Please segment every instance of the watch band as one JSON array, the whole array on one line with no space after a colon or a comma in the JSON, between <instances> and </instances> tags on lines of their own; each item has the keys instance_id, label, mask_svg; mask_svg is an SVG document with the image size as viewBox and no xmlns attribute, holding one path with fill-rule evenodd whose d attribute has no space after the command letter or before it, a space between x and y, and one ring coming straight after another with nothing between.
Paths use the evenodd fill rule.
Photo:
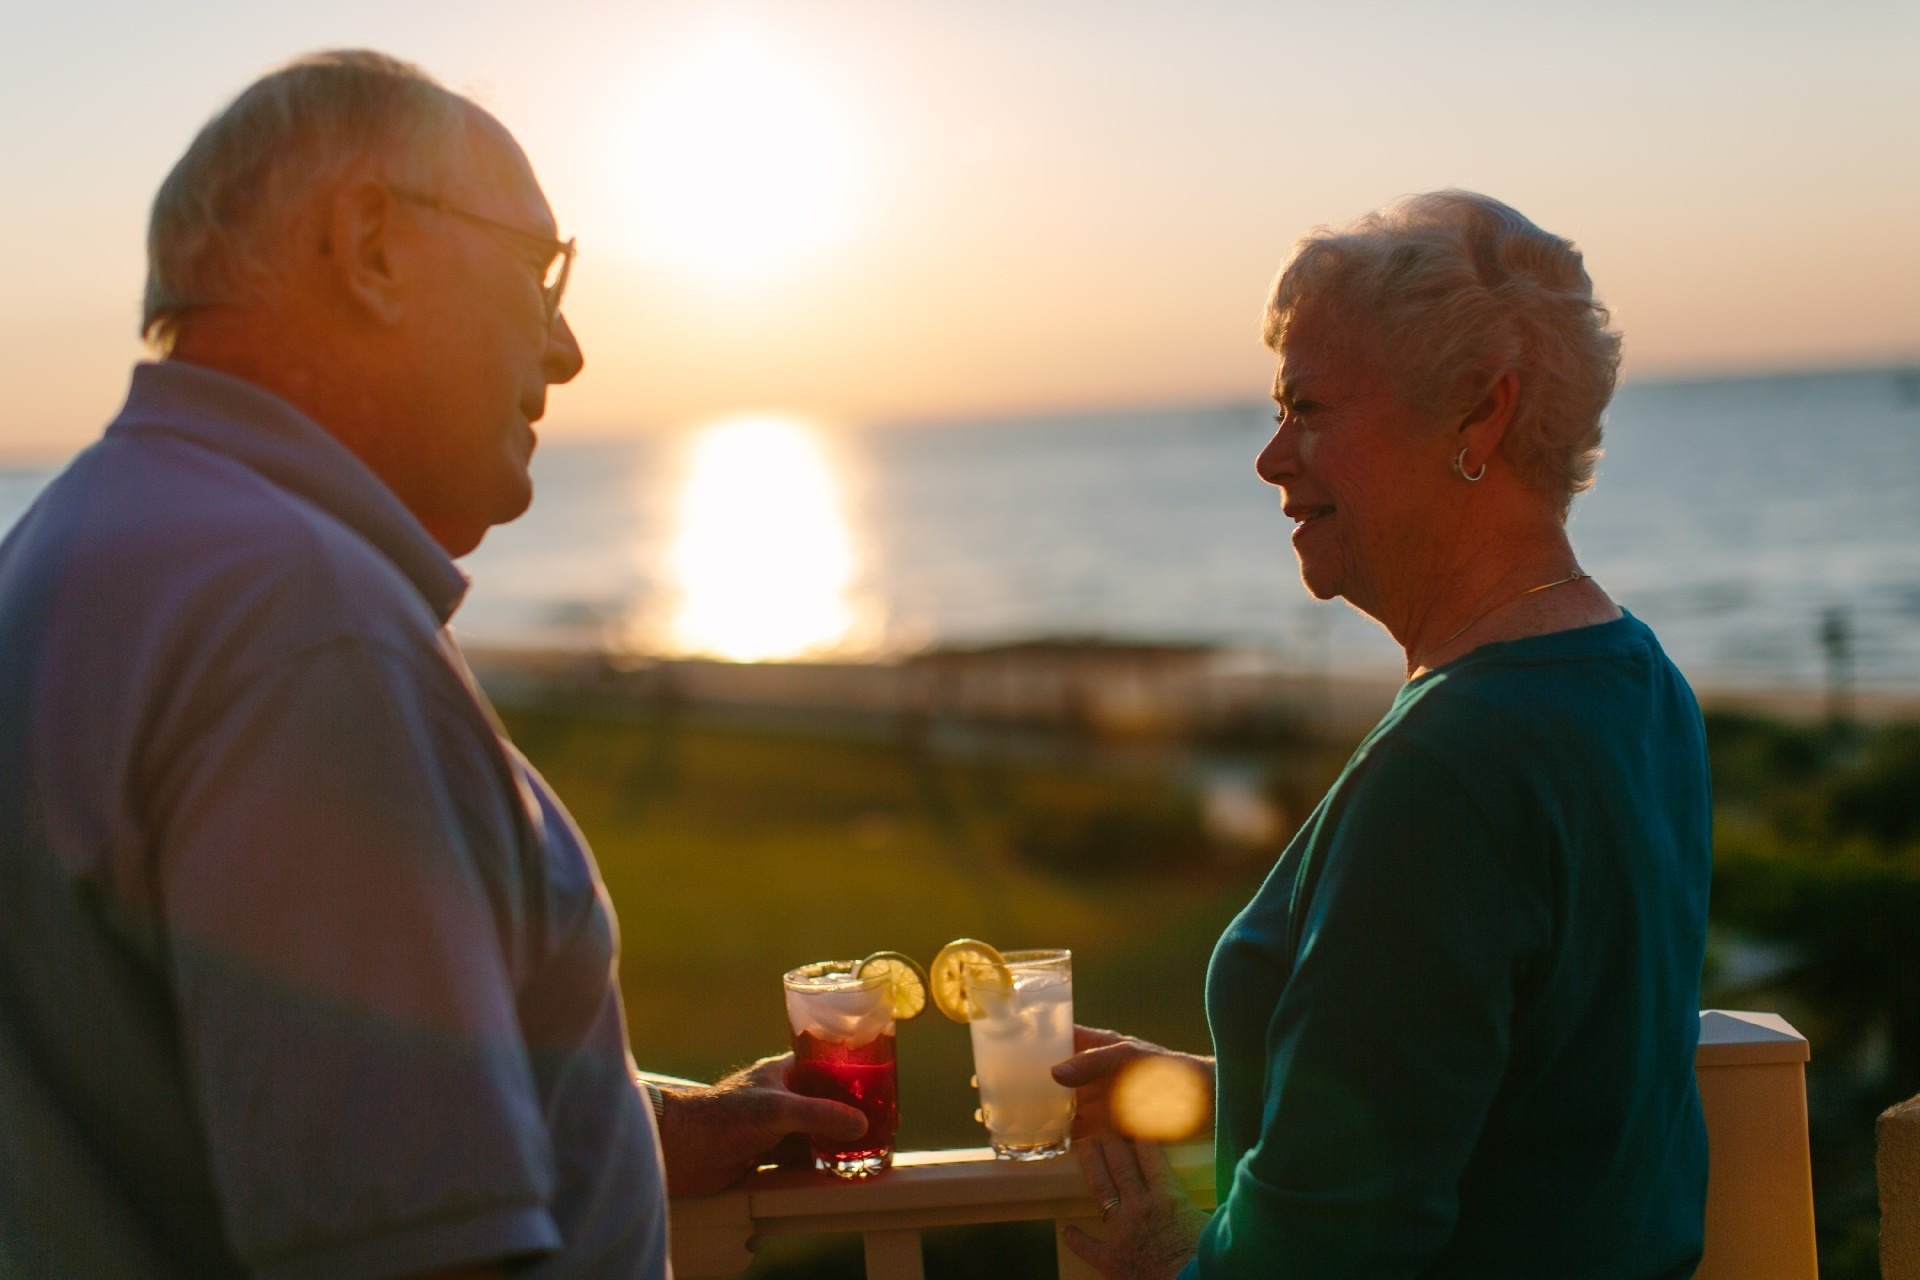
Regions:
<instances>
[{"instance_id":1,"label":"watch band","mask_svg":"<svg viewBox=\"0 0 1920 1280\"><path fill-rule=\"evenodd\" d=\"M660 1126L664 1121L665 1103L663 1090L652 1080L642 1079L640 1082L647 1092L656 1127Z\"/></svg>"}]
</instances>

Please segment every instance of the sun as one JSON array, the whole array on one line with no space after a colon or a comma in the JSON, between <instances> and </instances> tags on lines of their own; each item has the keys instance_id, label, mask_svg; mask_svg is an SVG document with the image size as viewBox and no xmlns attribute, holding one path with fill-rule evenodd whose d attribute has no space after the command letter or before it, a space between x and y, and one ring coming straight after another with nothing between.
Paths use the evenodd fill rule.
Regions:
<instances>
[{"instance_id":1,"label":"sun","mask_svg":"<svg viewBox=\"0 0 1920 1280\"><path fill-rule=\"evenodd\" d=\"M640 73L637 91L610 131L608 164L628 228L624 249L653 263L708 278L746 280L797 263L849 239L857 229L867 197L868 146L856 112L824 71L759 27L737 20L709 27L674 50L653 71Z\"/></svg>"}]
</instances>

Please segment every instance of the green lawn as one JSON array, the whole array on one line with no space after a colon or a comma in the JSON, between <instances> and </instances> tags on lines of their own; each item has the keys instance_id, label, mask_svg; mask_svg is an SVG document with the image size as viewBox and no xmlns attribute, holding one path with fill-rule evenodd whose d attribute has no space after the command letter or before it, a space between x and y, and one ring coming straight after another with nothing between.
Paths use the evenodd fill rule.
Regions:
<instances>
[{"instance_id":1,"label":"green lawn","mask_svg":"<svg viewBox=\"0 0 1920 1280\"><path fill-rule=\"evenodd\" d=\"M587 834L620 917L621 975L636 1058L648 1068L705 1079L786 1045L780 973L799 963L894 948L927 962L949 938L974 935L1001 947L1066 946L1075 952L1077 1017L1183 1047L1207 1048L1201 986L1213 941L1265 872L1264 858L1223 868L1198 852L1158 869L1049 875L1018 853L1037 818L1100 811L1125 814L1158 785L1151 775L1073 762L946 758L888 737L733 726L696 717L578 706L502 708L515 740L553 784ZM931 1012L901 1030L902 1149L980 1144L966 1031Z\"/></svg>"}]
</instances>

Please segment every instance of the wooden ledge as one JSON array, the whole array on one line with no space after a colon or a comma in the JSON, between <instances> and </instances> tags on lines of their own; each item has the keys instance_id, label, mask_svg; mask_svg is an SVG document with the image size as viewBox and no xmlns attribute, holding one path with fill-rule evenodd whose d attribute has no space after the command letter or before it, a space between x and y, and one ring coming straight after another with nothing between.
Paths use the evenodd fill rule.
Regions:
<instances>
[{"instance_id":1,"label":"wooden ledge","mask_svg":"<svg viewBox=\"0 0 1920 1280\"><path fill-rule=\"evenodd\" d=\"M765 1168L731 1190L700 1200L674 1200L675 1222L702 1225L752 1221L761 1235L820 1230L823 1219L872 1221L883 1228L887 1219L909 1215L919 1224L935 1213L944 1225L949 1214L991 1208L991 1216L969 1215L954 1221L1005 1221L1097 1215L1077 1160L1071 1154L1047 1161L1023 1162L996 1159L989 1148L898 1152L892 1169L868 1179L840 1179L818 1170ZM1190 1192L1211 1202L1214 1169L1211 1143L1168 1148L1169 1162ZM852 1225L841 1230L871 1229Z\"/></svg>"},{"instance_id":2,"label":"wooden ledge","mask_svg":"<svg viewBox=\"0 0 1920 1280\"><path fill-rule=\"evenodd\" d=\"M763 1168L729 1191L701 1199L675 1199L671 1205L675 1272L691 1277L729 1275L746 1269L758 1238L787 1234L860 1233L872 1242L889 1240L917 1251L917 1233L924 1228L1015 1221L1097 1221L1100 1211L1089 1195L1078 1161L1072 1155L1036 1162L999 1161L988 1148L897 1153L894 1168L866 1180L843 1180L817 1170ZM1169 1148L1167 1154L1178 1178L1204 1207L1213 1205L1213 1152L1210 1142Z\"/></svg>"}]
</instances>

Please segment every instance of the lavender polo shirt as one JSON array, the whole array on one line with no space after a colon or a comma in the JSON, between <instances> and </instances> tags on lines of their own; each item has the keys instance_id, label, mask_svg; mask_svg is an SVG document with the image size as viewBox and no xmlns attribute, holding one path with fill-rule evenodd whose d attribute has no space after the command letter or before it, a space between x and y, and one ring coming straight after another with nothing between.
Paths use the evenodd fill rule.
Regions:
<instances>
[{"instance_id":1,"label":"lavender polo shirt","mask_svg":"<svg viewBox=\"0 0 1920 1280\"><path fill-rule=\"evenodd\" d=\"M634 1088L615 976L616 924L585 843L543 782L496 730L444 628L465 590L464 576L373 474L295 408L249 384L177 362L139 367L120 418L49 487L0 546L0 1240L0 1275L359 1280L494 1258L515 1259L532 1278L666 1276L665 1182L650 1111Z\"/></svg>"}]
</instances>

